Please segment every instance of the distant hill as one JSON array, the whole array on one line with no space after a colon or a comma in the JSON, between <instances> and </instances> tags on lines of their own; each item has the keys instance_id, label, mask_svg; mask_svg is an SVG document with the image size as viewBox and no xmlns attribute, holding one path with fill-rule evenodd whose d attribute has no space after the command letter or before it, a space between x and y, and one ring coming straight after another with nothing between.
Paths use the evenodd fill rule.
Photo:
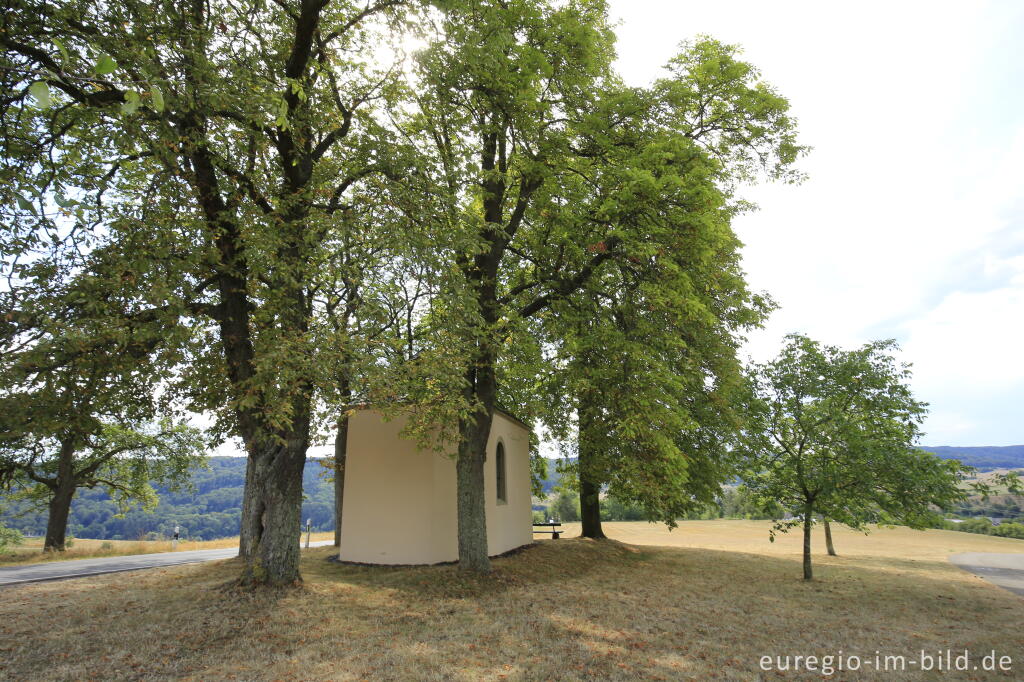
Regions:
<instances>
[{"instance_id":1,"label":"distant hill","mask_svg":"<svg viewBox=\"0 0 1024 682\"><path fill-rule=\"evenodd\" d=\"M946 446L920 446L923 450L931 452L944 459L956 459L967 465L980 469L1013 468L1024 468L1024 445L1015 445L1013 446L980 446L968 447Z\"/></svg>"},{"instance_id":2,"label":"distant hill","mask_svg":"<svg viewBox=\"0 0 1024 682\"><path fill-rule=\"evenodd\" d=\"M73 501L68 529L75 537L118 540L135 540L152 533L169 538L175 525L180 526L183 538L207 540L235 536L239 531L242 496L245 481L246 457L211 457L207 459L208 468L197 468L192 474L193 492L170 492L158 486L159 505L151 512L132 510L122 517L117 517L117 507L102 490L79 489ZM324 469L315 458L306 462L303 480L304 499L301 519L312 519L313 531L329 531L334 529L333 508L334 501L333 484L319 476ZM27 509L24 505L6 504L2 524L31 535L44 535L46 527L46 513Z\"/></svg>"},{"instance_id":3,"label":"distant hill","mask_svg":"<svg viewBox=\"0 0 1024 682\"><path fill-rule=\"evenodd\" d=\"M547 469L547 477L542 483L542 490L545 495L549 495L555 487L560 482L561 474L557 469L558 464L563 460L559 459L546 459Z\"/></svg>"}]
</instances>

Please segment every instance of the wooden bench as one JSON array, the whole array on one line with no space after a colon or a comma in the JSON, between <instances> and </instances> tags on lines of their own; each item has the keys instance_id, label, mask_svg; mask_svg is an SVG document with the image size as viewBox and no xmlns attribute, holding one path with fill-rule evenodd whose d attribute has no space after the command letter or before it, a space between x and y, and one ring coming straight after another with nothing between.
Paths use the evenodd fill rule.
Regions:
<instances>
[{"instance_id":1,"label":"wooden bench","mask_svg":"<svg viewBox=\"0 0 1024 682\"><path fill-rule=\"evenodd\" d=\"M561 522L546 522L544 523L534 523L533 533L538 533L551 534L553 539L559 539L561 532ZM546 529L537 530L537 526L544 527Z\"/></svg>"}]
</instances>

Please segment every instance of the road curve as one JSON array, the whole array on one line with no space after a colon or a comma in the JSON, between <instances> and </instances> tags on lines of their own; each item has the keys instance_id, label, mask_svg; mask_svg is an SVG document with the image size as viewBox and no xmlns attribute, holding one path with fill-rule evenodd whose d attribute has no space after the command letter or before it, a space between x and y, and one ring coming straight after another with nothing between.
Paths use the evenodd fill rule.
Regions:
<instances>
[{"instance_id":1,"label":"road curve","mask_svg":"<svg viewBox=\"0 0 1024 682\"><path fill-rule=\"evenodd\" d=\"M230 558L238 555L238 547L233 548L171 552L48 562L44 563L4 567L0 567L0 586L43 581L76 578L109 573L156 568ZM312 542L310 546L320 546L332 544L332 540Z\"/></svg>"},{"instance_id":2,"label":"road curve","mask_svg":"<svg viewBox=\"0 0 1024 682\"><path fill-rule=\"evenodd\" d=\"M1024 553L1010 554L970 552L950 555L948 560L955 565L1013 593L1024 596Z\"/></svg>"}]
</instances>

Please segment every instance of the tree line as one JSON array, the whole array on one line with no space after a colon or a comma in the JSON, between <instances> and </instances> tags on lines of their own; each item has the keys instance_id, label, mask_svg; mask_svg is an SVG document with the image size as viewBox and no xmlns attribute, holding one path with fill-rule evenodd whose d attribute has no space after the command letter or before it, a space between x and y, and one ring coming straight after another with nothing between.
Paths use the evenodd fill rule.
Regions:
<instances>
[{"instance_id":1,"label":"tree line","mask_svg":"<svg viewBox=\"0 0 1024 682\"><path fill-rule=\"evenodd\" d=\"M654 83L628 86L613 68L615 38L604 0L307 0L273 3L14 0L0 21L0 194L4 288L0 295L0 485L48 504L47 549L62 549L71 501L78 489L102 489L123 502L151 496L154 481L174 490L207 446L233 436L244 444L247 460L239 524L242 585L281 585L297 581L304 466L311 443L334 438L335 531L341 535L348 416L360 403L410 415L408 435L430 450L452 445L456 453L459 566L465 570L489 571L483 488L485 449L496 405L572 444L585 535L601 537L599 499L603 490L669 524L716 498L722 483L744 469L751 490L801 508L806 526L817 512L856 526L876 507L918 522L961 472L907 453L923 408L889 380L905 378L876 344L858 352L817 387L785 376L817 351L811 340L793 340L796 355L746 374L736 353L747 332L761 324L775 304L745 283L732 218L749 208L740 190L756 181L797 182L803 152L788 103L734 47L705 36L683 44ZM863 476L839 477L845 467L891 474L883 486ZM819 420L835 427L826 438L798 435ZM820 398L810 423L786 411ZM188 423L188 413L209 414L214 424L201 432ZM857 379L859 389L833 399L826 392ZM909 493L924 481L936 491L926 500ZM795 468L810 478L774 479ZM825 348L821 368L840 358Z\"/></svg>"},{"instance_id":2,"label":"tree line","mask_svg":"<svg viewBox=\"0 0 1024 682\"><path fill-rule=\"evenodd\" d=\"M101 489L79 491L72 502L67 527L69 536L109 540L164 539L171 537L175 526L179 527L182 538L206 540L237 536L239 527L244 490L246 462L244 458L230 457L211 457L201 466L196 466L190 471L187 484L177 491L155 485L157 503L149 507L136 506L122 513L114 499ZM311 520L313 532L330 531L334 529L334 494L330 482L322 475L324 468L318 460L310 460L306 465L303 478L302 520ZM8 526L25 534L35 536L45 535L48 519L44 509L32 505L31 500L9 500L4 510L5 521Z\"/></svg>"}]
</instances>

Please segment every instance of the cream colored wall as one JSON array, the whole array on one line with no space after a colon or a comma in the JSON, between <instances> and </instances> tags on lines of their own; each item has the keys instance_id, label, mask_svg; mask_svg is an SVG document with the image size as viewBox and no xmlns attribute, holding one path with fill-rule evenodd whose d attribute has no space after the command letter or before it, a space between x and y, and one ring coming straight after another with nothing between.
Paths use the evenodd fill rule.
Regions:
<instances>
[{"instance_id":1,"label":"cream colored wall","mask_svg":"<svg viewBox=\"0 0 1024 682\"><path fill-rule=\"evenodd\" d=\"M350 417L340 558L348 561L383 564L434 563L446 560L433 541L435 464L448 464L454 477L454 461L436 454L418 451L414 442L399 436L407 420L401 416L386 423L375 410L359 410Z\"/></svg>"},{"instance_id":2,"label":"cream colored wall","mask_svg":"<svg viewBox=\"0 0 1024 682\"><path fill-rule=\"evenodd\" d=\"M385 423L377 411L358 410L350 420L340 556L341 560L377 564L430 564L457 560L456 476L454 459L444 454L418 450L415 443L399 435L407 420L401 417ZM492 556L532 542L529 460L529 432L521 425L497 412L493 421L485 470L485 497L489 551ZM496 504L495 449L500 438L506 450L508 504Z\"/></svg>"},{"instance_id":3,"label":"cream colored wall","mask_svg":"<svg viewBox=\"0 0 1024 682\"><path fill-rule=\"evenodd\" d=\"M485 463L485 496L489 554L496 555L532 542L531 488L529 462L529 432L521 425L501 413L495 412L487 448L487 459ZM499 440L505 445L506 469L507 503L497 503L496 447Z\"/></svg>"}]
</instances>

